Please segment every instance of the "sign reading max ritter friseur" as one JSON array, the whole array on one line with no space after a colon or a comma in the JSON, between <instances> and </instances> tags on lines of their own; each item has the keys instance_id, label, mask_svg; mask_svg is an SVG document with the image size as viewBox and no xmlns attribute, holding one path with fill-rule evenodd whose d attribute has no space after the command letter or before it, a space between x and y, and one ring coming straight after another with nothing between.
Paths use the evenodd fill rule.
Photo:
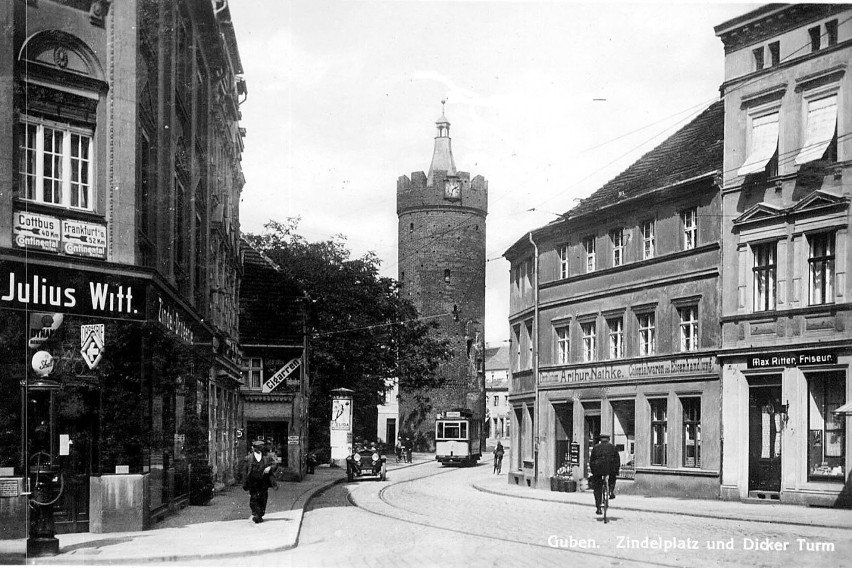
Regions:
<instances>
[{"instance_id":1,"label":"sign reading max ritter friseur","mask_svg":"<svg viewBox=\"0 0 852 568\"><path fill-rule=\"evenodd\" d=\"M146 304L148 281L144 279L112 273L106 273L52 266L30 264L14 261L0 261L0 308L18 309L79 315L111 317L132 320L144 320L146 316Z\"/></svg>"},{"instance_id":2,"label":"sign reading max ritter friseur","mask_svg":"<svg viewBox=\"0 0 852 568\"><path fill-rule=\"evenodd\" d=\"M813 351L809 352L769 353L749 355L747 359L747 368L752 369L779 367L794 367L812 365L818 365L837 364L837 355L835 352L823 351Z\"/></svg>"},{"instance_id":3,"label":"sign reading max ritter friseur","mask_svg":"<svg viewBox=\"0 0 852 568\"><path fill-rule=\"evenodd\" d=\"M540 384L563 384L579 382L641 379L668 376L683 376L717 374L719 370L716 358L712 356L694 356L668 359L660 359L623 364L605 364L555 370L548 370L540 372Z\"/></svg>"}]
</instances>

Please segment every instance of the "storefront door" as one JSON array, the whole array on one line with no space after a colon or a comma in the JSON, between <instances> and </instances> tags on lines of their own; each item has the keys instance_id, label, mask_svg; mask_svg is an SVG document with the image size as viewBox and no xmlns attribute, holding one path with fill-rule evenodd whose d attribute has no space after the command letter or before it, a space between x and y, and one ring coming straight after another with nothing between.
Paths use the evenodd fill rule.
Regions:
<instances>
[{"instance_id":1,"label":"storefront door","mask_svg":"<svg viewBox=\"0 0 852 568\"><path fill-rule=\"evenodd\" d=\"M781 401L781 387L779 379L776 385L765 381L761 384L751 384L749 391L749 491L780 491L781 483L781 434L782 422L785 417Z\"/></svg>"},{"instance_id":2,"label":"storefront door","mask_svg":"<svg viewBox=\"0 0 852 568\"><path fill-rule=\"evenodd\" d=\"M596 439L601 431L601 418L600 414L595 414L591 415L587 414L585 418L585 434L586 446L585 453L586 457L585 464L585 477L588 478L590 474L590 470L589 459L591 451L595 444Z\"/></svg>"}]
</instances>

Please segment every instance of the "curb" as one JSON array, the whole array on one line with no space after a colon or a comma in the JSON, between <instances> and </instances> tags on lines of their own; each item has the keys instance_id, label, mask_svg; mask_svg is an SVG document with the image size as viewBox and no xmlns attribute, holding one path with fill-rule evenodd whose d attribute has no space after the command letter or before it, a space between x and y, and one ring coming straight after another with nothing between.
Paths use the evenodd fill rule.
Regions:
<instances>
[{"instance_id":1,"label":"curb","mask_svg":"<svg viewBox=\"0 0 852 568\"><path fill-rule=\"evenodd\" d=\"M51 565L103 565L126 564L163 563L169 562L210 559L222 559L280 552L295 548L298 544L304 512L304 510L314 496L330 487L345 481L345 477L327 482L305 491L296 501L290 511L298 509L302 512L299 515L295 539L291 542L278 546L262 549L254 549L250 551L227 552L207 554L176 554L164 556L137 558L111 558L107 559L79 558L75 559L51 557L42 559L26 559L26 564Z\"/></svg>"},{"instance_id":2,"label":"curb","mask_svg":"<svg viewBox=\"0 0 852 568\"><path fill-rule=\"evenodd\" d=\"M786 519L746 518L742 516L705 514L694 512L667 510L657 510L632 506L623 506L620 502L617 508L621 510L674 515L721 520L755 522L773 524L780 524L796 526L825 528L849 530L850 526L844 525L815 523L791 521ZM520 499L526 499L556 503L562 503L572 505L583 506L582 504L573 502L534 496L522 496L483 487L477 484L473 484L473 488L481 492L496 495Z\"/></svg>"}]
</instances>

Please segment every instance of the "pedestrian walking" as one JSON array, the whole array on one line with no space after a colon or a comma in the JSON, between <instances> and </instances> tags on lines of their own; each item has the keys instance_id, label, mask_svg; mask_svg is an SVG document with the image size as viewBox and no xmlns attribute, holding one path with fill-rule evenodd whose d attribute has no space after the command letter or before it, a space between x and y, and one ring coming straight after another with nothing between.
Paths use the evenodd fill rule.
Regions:
<instances>
[{"instance_id":1,"label":"pedestrian walking","mask_svg":"<svg viewBox=\"0 0 852 568\"><path fill-rule=\"evenodd\" d=\"M602 492L606 489L609 493L609 499L615 499L615 491L616 478L620 469L620 457L616 448L609 441L611 437L607 434L599 434L598 442L592 449L589 460L591 473L590 482L593 486L596 509L596 514L602 514L601 506L602 498ZM603 487L603 479L604 475L608 475L608 487Z\"/></svg>"},{"instance_id":2,"label":"pedestrian walking","mask_svg":"<svg viewBox=\"0 0 852 568\"><path fill-rule=\"evenodd\" d=\"M494 474L500 474L501 472L502 461L504 456L505 450L500 441L498 441L495 449L493 453L494 455Z\"/></svg>"},{"instance_id":3,"label":"pedestrian walking","mask_svg":"<svg viewBox=\"0 0 852 568\"><path fill-rule=\"evenodd\" d=\"M410 437L406 437L404 443L405 457L405 461L410 464L412 461L413 442Z\"/></svg>"},{"instance_id":4,"label":"pedestrian walking","mask_svg":"<svg viewBox=\"0 0 852 568\"><path fill-rule=\"evenodd\" d=\"M266 511L269 487L277 488L277 484L272 475L277 467L277 464L273 458L265 453L265 443L262 439L252 442L252 452L245 457L243 489L249 492L250 496L249 504L251 509L252 515L251 519L256 523L262 522Z\"/></svg>"}]
</instances>

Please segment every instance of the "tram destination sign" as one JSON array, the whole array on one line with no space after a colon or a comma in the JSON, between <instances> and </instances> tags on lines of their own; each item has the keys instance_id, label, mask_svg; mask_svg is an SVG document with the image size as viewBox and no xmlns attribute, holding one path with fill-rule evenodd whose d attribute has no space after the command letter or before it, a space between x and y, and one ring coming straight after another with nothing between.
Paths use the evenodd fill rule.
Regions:
<instances>
[{"instance_id":1,"label":"tram destination sign","mask_svg":"<svg viewBox=\"0 0 852 568\"><path fill-rule=\"evenodd\" d=\"M747 368L752 369L779 367L795 367L813 365L830 365L837 364L837 356L836 352L828 351L809 351L807 352L771 353L755 355L749 355L747 359Z\"/></svg>"},{"instance_id":2,"label":"tram destination sign","mask_svg":"<svg viewBox=\"0 0 852 568\"><path fill-rule=\"evenodd\" d=\"M146 302L148 283L146 279L112 273L103 273L86 270L11 261L0 260L0 308L15 309L26 309L35 311L136 320L146 320Z\"/></svg>"}]
</instances>

